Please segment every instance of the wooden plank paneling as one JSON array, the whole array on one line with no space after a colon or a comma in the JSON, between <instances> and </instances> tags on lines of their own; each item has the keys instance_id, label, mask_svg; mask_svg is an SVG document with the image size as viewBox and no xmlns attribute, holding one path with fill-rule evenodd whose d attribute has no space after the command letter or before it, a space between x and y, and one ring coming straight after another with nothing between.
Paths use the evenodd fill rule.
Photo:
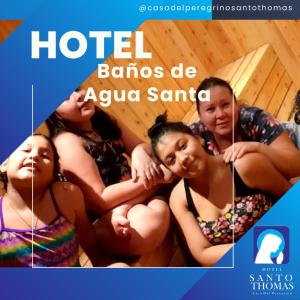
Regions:
<instances>
[{"instance_id":1,"label":"wooden plank paneling","mask_svg":"<svg viewBox=\"0 0 300 300\"><path fill-rule=\"evenodd\" d=\"M298 61L300 61L300 22L298 21L288 20L282 21L284 20L274 20L274 22L276 26L277 27L289 48L293 53Z\"/></svg>"},{"instance_id":2,"label":"wooden plank paneling","mask_svg":"<svg viewBox=\"0 0 300 300\"><path fill-rule=\"evenodd\" d=\"M215 75L217 77L219 77L227 81L232 83L233 82L233 78L237 71L241 69L242 65L246 58L245 57L241 57L241 58L230 64L218 70Z\"/></svg>"},{"instance_id":3,"label":"wooden plank paneling","mask_svg":"<svg viewBox=\"0 0 300 300\"><path fill-rule=\"evenodd\" d=\"M118 59L108 58L107 63L111 66L126 66L130 63L136 63L139 69L143 66L150 66L153 70L154 66L162 66L165 70L164 78L159 79L152 77L148 79L139 78L119 79L98 79L96 73L92 74L85 83L85 87L91 85L97 92L102 89L114 90L129 89L141 90L141 103L115 103L113 98L111 107L104 109L128 125L139 136L145 138L147 129L157 115L167 109L171 120L198 118L193 102L166 102L158 101L154 103L150 102L146 99L148 87L155 86L160 91L165 89L187 91L192 87L196 88L205 77L216 75L230 81L238 96L250 104L254 104L273 111L281 116L286 115L283 111L290 111L284 105L280 105L278 100L272 98L275 93L284 69L292 81L295 89L300 89L300 79L299 75L300 63L300 22L295 20L229 20L195 21L145 21L138 30L144 31L144 50L154 53L152 59ZM175 79L171 77L170 72L171 67L180 63L197 68L197 76L191 79L187 78ZM0 21L0 42L4 40L22 21ZM258 56L258 49L265 44L269 44L279 59L274 61L274 54L270 54L264 63ZM267 68L261 68L254 63L257 58L263 66L267 65ZM131 38L132 48L134 47L134 38ZM288 94L294 90L289 89Z\"/></svg>"},{"instance_id":4,"label":"wooden plank paneling","mask_svg":"<svg viewBox=\"0 0 300 300\"><path fill-rule=\"evenodd\" d=\"M218 49L221 56L224 61L224 64L227 64L237 59L240 55L237 50L232 44L230 38L223 29L220 21L214 20L211 20L207 21L202 21L203 25L207 31L209 36L211 36L214 42L215 51L215 49ZM190 21L189 23L192 29L193 28L198 24L196 22ZM221 66L219 65L216 67L218 68Z\"/></svg>"},{"instance_id":5,"label":"wooden plank paneling","mask_svg":"<svg viewBox=\"0 0 300 300\"><path fill-rule=\"evenodd\" d=\"M222 50L217 46L215 41L217 40L214 35L210 34L208 30L204 26L204 22L198 22L196 25L194 21L177 21L176 24L178 29L186 40L186 47L193 51L194 55L199 59L209 74L213 74L219 67L228 63L232 60L230 59L226 59L224 55L222 55Z\"/></svg>"},{"instance_id":6,"label":"wooden plank paneling","mask_svg":"<svg viewBox=\"0 0 300 300\"><path fill-rule=\"evenodd\" d=\"M293 82L273 49L269 44L263 46L232 63L222 68L216 72L217 77L221 74L224 79L228 80L232 78L231 83L234 89L236 95L240 103L245 103L249 105L255 105L266 110L276 117L284 102L288 91ZM198 117L195 106L190 109L183 119L183 122L190 123L198 119ZM282 110L288 110L289 113L292 108L288 106Z\"/></svg>"},{"instance_id":7,"label":"wooden plank paneling","mask_svg":"<svg viewBox=\"0 0 300 300\"><path fill-rule=\"evenodd\" d=\"M265 42L270 44L274 49L291 78L294 80L297 87L300 88L300 79L299 75L300 63L300 59L297 58L292 50L289 45L289 41L290 37L284 35L279 29L275 21L267 20L254 21L252 26ZM294 20L293 24L295 27L297 23ZM253 50L252 48L248 50ZM299 40L299 34L298 37Z\"/></svg>"},{"instance_id":8,"label":"wooden plank paneling","mask_svg":"<svg viewBox=\"0 0 300 300\"><path fill-rule=\"evenodd\" d=\"M268 45L266 45L261 47L256 51L254 55L243 74L238 84L234 88L237 97L244 102L250 105L253 104L260 90L270 71L275 63L277 57L273 49Z\"/></svg>"},{"instance_id":9,"label":"wooden plank paneling","mask_svg":"<svg viewBox=\"0 0 300 300\"><path fill-rule=\"evenodd\" d=\"M254 101L254 105L263 109L266 109L274 93L285 70L279 59L278 58L274 66L264 84L255 102Z\"/></svg>"},{"instance_id":10,"label":"wooden plank paneling","mask_svg":"<svg viewBox=\"0 0 300 300\"><path fill-rule=\"evenodd\" d=\"M255 54L255 51L253 51L247 54L246 54L242 61L240 66L239 67L236 71L234 75L233 75L231 80L230 83L233 89L235 90L235 87L239 81L242 77L245 72L246 68L247 69ZM234 92L237 93L237 91Z\"/></svg>"},{"instance_id":11,"label":"wooden plank paneling","mask_svg":"<svg viewBox=\"0 0 300 300\"><path fill-rule=\"evenodd\" d=\"M21 20L0 20L0 43L1 43L24 21Z\"/></svg>"},{"instance_id":12,"label":"wooden plank paneling","mask_svg":"<svg viewBox=\"0 0 300 300\"><path fill-rule=\"evenodd\" d=\"M274 94L266 109L269 112L276 117L286 95L290 86L291 86L292 82L292 81L287 73L288 72L284 72L283 76L282 76L278 85L277 86Z\"/></svg>"},{"instance_id":13,"label":"wooden plank paneling","mask_svg":"<svg viewBox=\"0 0 300 300\"><path fill-rule=\"evenodd\" d=\"M293 113L294 106L295 102L295 96L298 90L295 84L293 83L289 88L289 89L285 97L282 102L282 104L278 113L276 117L280 122L290 120L290 118Z\"/></svg>"}]
</instances>

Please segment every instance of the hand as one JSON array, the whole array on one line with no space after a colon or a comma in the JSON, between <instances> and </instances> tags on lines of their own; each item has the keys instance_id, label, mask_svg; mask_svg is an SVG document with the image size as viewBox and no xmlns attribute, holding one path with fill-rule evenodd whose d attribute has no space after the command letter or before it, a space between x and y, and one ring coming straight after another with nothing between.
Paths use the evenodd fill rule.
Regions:
<instances>
[{"instance_id":1,"label":"hand","mask_svg":"<svg viewBox=\"0 0 300 300\"><path fill-rule=\"evenodd\" d=\"M133 182L137 182L137 180L141 180L145 188L149 189L153 186L157 185L162 180L163 174L161 169L155 161L151 157L147 152L144 147L141 143L140 145L136 146L132 153L132 161L131 166L132 178Z\"/></svg>"},{"instance_id":2,"label":"hand","mask_svg":"<svg viewBox=\"0 0 300 300\"><path fill-rule=\"evenodd\" d=\"M163 174L163 176L161 178L161 183L172 183L176 177L173 173L162 164L159 165L159 166Z\"/></svg>"},{"instance_id":3,"label":"hand","mask_svg":"<svg viewBox=\"0 0 300 300\"><path fill-rule=\"evenodd\" d=\"M223 158L226 163L233 162L237 159L242 157L244 154L252 152L259 152L260 143L256 142L238 142L233 144L224 150Z\"/></svg>"}]
</instances>

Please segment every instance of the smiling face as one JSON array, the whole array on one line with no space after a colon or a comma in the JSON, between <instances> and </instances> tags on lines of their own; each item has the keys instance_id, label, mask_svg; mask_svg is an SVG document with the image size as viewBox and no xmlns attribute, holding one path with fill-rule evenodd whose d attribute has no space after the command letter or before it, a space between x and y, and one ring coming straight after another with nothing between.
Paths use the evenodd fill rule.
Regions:
<instances>
[{"instance_id":1,"label":"smiling face","mask_svg":"<svg viewBox=\"0 0 300 300\"><path fill-rule=\"evenodd\" d=\"M90 101L84 101L84 99L86 92L84 89L78 89L71 94L69 98L62 103L57 109L56 111L61 118L71 123L74 123L79 125L89 121L95 112L95 107L93 101L89 100Z\"/></svg>"},{"instance_id":2,"label":"smiling face","mask_svg":"<svg viewBox=\"0 0 300 300\"><path fill-rule=\"evenodd\" d=\"M198 176L199 172L203 171L205 167L207 155L202 148L200 140L196 137L192 135L184 133L178 132L167 132L160 138L157 144L156 149L156 153L158 157L169 170L173 172L176 176L184 178L193 178Z\"/></svg>"},{"instance_id":3,"label":"smiling face","mask_svg":"<svg viewBox=\"0 0 300 300\"><path fill-rule=\"evenodd\" d=\"M24 143L15 150L8 159L6 166L6 172L8 180L8 183L18 184L24 186L31 186L32 182L41 185L48 185L52 180L54 176L54 155L53 150L47 139L45 137L37 135L27 138Z\"/></svg>"},{"instance_id":4,"label":"smiling face","mask_svg":"<svg viewBox=\"0 0 300 300\"><path fill-rule=\"evenodd\" d=\"M234 100L232 95L228 88L223 86L217 85L210 88L210 101L201 103L199 112L199 116L201 120L212 133L222 136L226 136L231 135L234 127L236 126L238 118L238 106Z\"/></svg>"}]
</instances>

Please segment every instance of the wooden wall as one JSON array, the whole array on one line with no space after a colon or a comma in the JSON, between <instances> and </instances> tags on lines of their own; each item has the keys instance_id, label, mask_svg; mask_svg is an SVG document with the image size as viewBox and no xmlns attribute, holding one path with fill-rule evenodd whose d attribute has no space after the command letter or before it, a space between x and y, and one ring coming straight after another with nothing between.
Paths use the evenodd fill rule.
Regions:
<instances>
[{"instance_id":1,"label":"wooden wall","mask_svg":"<svg viewBox=\"0 0 300 300\"><path fill-rule=\"evenodd\" d=\"M146 138L146 130L152 124L157 114L167 109L171 119L182 119L193 107L193 102L166 103L160 102L150 103L145 96L148 87L155 86L159 89L182 89L187 90L191 87L197 87L200 81L206 77L216 74L218 70L257 49L267 43L273 48L287 74L295 84L294 89L300 89L300 78L298 74L300 69L300 21L276 21L254 20L244 21L230 20L228 21L147 21L138 29L144 31L145 41L145 50L153 52L153 58L149 60L139 60L135 59L125 60L111 58L106 62L111 66L127 66L131 62L135 62L138 67L146 65L153 66L163 66L166 71L166 76L162 79L99 79L96 72L89 77L84 85L94 87L95 91L102 89L140 89L143 95L141 103L123 103L113 104L106 110L125 123L142 138ZM170 68L181 62L186 66L194 66L198 69L197 77L192 79L172 79L169 72ZM295 97L289 93L288 97ZM293 102L289 99L289 104Z\"/></svg>"},{"instance_id":2,"label":"wooden wall","mask_svg":"<svg viewBox=\"0 0 300 300\"><path fill-rule=\"evenodd\" d=\"M122 121L140 137L146 139L147 128L152 124L157 115L167 109L171 119L178 120L193 114L193 103L189 102L171 103L164 103L160 102L150 103L145 98L145 92L149 86L155 86L159 89L183 89L187 90L191 87L196 87L202 79L215 74L224 69L227 65L234 64L241 58L241 62L251 52L268 43L275 51L277 58L273 65L274 69L259 93L251 91L256 94L255 105L260 105L271 111L278 111L279 103L274 96L269 102L267 90L275 96L278 91L283 102L277 116L283 121L290 113L296 91L300 88L300 21L281 21L249 20L243 21L231 20L221 21L148 21L142 24L139 29L144 31L145 41L145 50L153 52L153 58L149 60L118 60L110 58L106 62L111 66L125 66L134 61L139 67L147 65L154 67L163 66L166 71L165 77L161 79L108 79L98 80L96 71L85 81L84 86L93 86L95 90L106 89L116 90L125 89L141 89L143 102L139 103L124 103L112 104L109 108L105 109L117 118ZM180 62L187 66L191 65L196 67L198 71L197 77L192 79L172 79L169 72L170 68ZM0 21L0 44L4 41L22 21ZM40 131L45 132L45 127L43 123ZM189 118L184 118L188 122Z\"/></svg>"},{"instance_id":3,"label":"wooden wall","mask_svg":"<svg viewBox=\"0 0 300 300\"><path fill-rule=\"evenodd\" d=\"M146 130L153 122L157 115L167 109L172 120L182 119L194 107L192 102L149 102L146 98L146 90L151 86L156 86L159 90L168 89L175 90L182 89L187 90L191 87L197 87L200 81L206 77L216 74L219 70L267 43L271 45L287 75L293 80L294 90L300 89L300 78L298 74L300 69L300 21L250 20L215 20L213 21L146 21L138 29L144 31L145 41L144 49L153 53L153 59L121 59L108 58L107 63L111 66L126 66L133 62L137 64L138 68L142 66L163 66L165 70L165 76L161 79L150 78L146 79L141 78L137 79L98 79L96 70L85 82L84 87L93 86L96 92L102 89L115 90L124 90L136 89L141 90L142 98L141 103L114 103L106 110L125 123L140 137L146 138ZM192 79L173 79L170 75L170 68L180 62L187 66L194 66L198 69L197 77ZM21 21L0 21L0 43L18 25ZM291 92L287 97L294 97ZM262 101L261 95L258 102ZM289 99L289 104L293 102Z\"/></svg>"},{"instance_id":4,"label":"wooden wall","mask_svg":"<svg viewBox=\"0 0 300 300\"><path fill-rule=\"evenodd\" d=\"M10 20L8 21L4 20L0 20L0 43L2 43L17 27L23 22L20 20Z\"/></svg>"}]
</instances>

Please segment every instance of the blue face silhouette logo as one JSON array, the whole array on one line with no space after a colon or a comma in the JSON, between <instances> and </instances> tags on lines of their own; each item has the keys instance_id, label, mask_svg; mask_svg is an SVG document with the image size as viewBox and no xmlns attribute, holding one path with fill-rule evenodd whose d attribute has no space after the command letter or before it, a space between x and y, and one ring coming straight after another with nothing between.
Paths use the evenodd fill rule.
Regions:
<instances>
[{"instance_id":1,"label":"blue face silhouette logo","mask_svg":"<svg viewBox=\"0 0 300 300\"><path fill-rule=\"evenodd\" d=\"M258 226L254 228L254 260L255 264L285 264L289 261L288 253L289 247L287 247L286 242L289 243L288 236L288 228L282 226L266 227L262 227Z\"/></svg>"}]
</instances>

